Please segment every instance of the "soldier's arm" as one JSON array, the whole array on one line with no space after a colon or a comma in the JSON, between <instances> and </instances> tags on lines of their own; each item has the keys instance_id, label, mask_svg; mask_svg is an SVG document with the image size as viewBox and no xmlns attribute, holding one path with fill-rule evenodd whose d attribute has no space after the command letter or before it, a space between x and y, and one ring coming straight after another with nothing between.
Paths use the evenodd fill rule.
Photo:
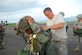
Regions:
<instances>
[{"instance_id":1,"label":"soldier's arm","mask_svg":"<svg viewBox=\"0 0 82 55\"><path fill-rule=\"evenodd\" d=\"M43 31L41 28L34 20L31 16L27 16L29 17L27 19L30 25L32 30L33 30L34 33L39 33L37 32Z\"/></svg>"},{"instance_id":2,"label":"soldier's arm","mask_svg":"<svg viewBox=\"0 0 82 55\"><path fill-rule=\"evenodd\" d=\"M33 33L35 33L38 40L42 43L44 43L50 40L50 35L45 31L40 27L42 26L38 26L40 25L36 23L32 17L29 17L28 19L29 25L30 23L31 28L33 31Z\"/></svg>"},{"instance_id":3,"label":"soldier's arm","mask_svg":"<svg viewBox=\"0 0 82 55\"><path fill-rule=\"evenodd\" d=\"M73 30L77 30L78 26L77 28L78 23L75 23L73 27Z\"/></svg>"},{"instance_id":4,"label":"soldier's arm","mask_svg":"<svg viewBox=\"0 0 82 55\"><path fill-rule=\"evenodd\" d=\"M32 17L28 17L28 21L30 25L32 30L34 31L32 32L36 34L39 41L44 43L45 42L49 40L50 38L49 34L42 29L34 20Z\"/></svg>"},{"instance_id":5,"label":"soldier's arm","mask_svg":"<svg viewBox=\"0 0 82 55\"><path fill-rule=\"evenodd\" d=\"M47 42L50 38L50 35L40 27L37 23L33 23L31 26L31 28L35 34L36 34L39 41L43 43Z\"/></svg>"},{"instance_id":6,"label":"soldier's arm","mask_svg":"<svg viewBox=\"0 0 82 55\"><path fill-rule=\"evenodd\" d=\"M44 32L44 31L37 23L33 23L31 26L31 30L32 29L34 33Z\"/></svg>"},{"instance_id":7,"label":"soldier's arm","mask_svg":"<svg viewBox=\"0 0 82 55\"><path fill-rule=\"evenodd\" d=\"M38 25L40 24L34 23L31 25L31 30L32 28L33 32L39 34L40 33L42 35L46 35L53 36L51 35L52 33L50 29L46 30L45 30L40 26Z\"/></svg>"}]
</instances>

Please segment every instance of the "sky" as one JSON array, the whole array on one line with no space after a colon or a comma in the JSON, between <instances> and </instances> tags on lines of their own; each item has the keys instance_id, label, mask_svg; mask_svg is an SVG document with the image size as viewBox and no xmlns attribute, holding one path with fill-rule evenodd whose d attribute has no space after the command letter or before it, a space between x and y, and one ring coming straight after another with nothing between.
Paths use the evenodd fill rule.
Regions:
<instances>
[{"instance_id":1,"label":"sky","mask_svg":"<svg viewBox=\"0 0 82 55\"><path fill-rule=\"evenodd\" d=\"M32 16L35 20L37 22L38 22L42 21L47 20L47 16L46 18L43 13L44 8L49 7L53 10L54 14L57 14L62 11L63 12L65 13L65 17L75 16L82 13L82 6L81 8L82 4L82 0L0 0L0 21L3 21L1 20L6 21L7 20L9 22L14 22L12 23L16 22L16 23L24 16L28 15Z\"/></svg>"}]
</instances>

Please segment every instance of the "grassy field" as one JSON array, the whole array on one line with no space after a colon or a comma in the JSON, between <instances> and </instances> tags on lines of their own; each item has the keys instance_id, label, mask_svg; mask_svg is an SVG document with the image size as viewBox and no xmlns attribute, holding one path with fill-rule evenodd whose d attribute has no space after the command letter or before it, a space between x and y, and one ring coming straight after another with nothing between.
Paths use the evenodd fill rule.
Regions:
<instances>
[{"instance_id":1,"label":"grassy field","mask_svg":"<svg viewBox=\"0 0 82 55\"><path fill-rule=\"evenodd\" d=\"M7 26L16 26L16 23L8 23Z\"/></svg>"}]
</instances>

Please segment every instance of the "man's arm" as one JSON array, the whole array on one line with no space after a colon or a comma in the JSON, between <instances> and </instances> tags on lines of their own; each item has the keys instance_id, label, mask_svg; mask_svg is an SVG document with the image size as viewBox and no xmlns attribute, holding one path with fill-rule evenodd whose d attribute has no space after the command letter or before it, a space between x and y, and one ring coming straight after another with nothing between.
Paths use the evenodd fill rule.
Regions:
<instances>
[{"instance_id":1,"label":"man's arm","mask_svg":"<svg viewBox=\"0 0 82 55\"><path fill-rule=\"evenodd\" d=\"M52 30L55 30L60 29L64 27L64 23L62 21L61 23L54 25L50 26L51 31Z\"/></svg>"},{"instance_id":2,"label":"man's arm","mask_svg":"<svg viewBox=\"0 0 82 55\"><path fill-rule=\"evenodd\" d=\"M60 23L55 25L49 26L41 26L44 30L51 29L51 30L55 30L60 29L64 27L64 23L62 22Z\"/></svg>"},{"instance_id":3,"label":"man's arm","mask_svg":"<svg viewBox=\"0 0 82 55\"><path fill-rule=\"evenodd\" d=\"M60 14L57 15L57 21L56 19L57 23L58 24L54 24L50 26L43 26L43 29L46 30L50 28L51 30L55 30L63 28L65 24L64 19L64 17Z\"/></svg>"}]
</instances>

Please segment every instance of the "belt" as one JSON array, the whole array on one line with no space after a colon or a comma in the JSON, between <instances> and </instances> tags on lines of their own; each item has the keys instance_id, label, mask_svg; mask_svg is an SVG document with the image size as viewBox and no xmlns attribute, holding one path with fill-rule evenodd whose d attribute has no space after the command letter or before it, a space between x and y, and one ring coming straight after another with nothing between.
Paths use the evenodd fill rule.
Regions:
<instances>
[{"instance_id":1,"label":"belt","mask_svg":"<svg viewBox=\"0 0 82 55\"><path fill-rule=\"evenodd\" d=\"M53 40L50 42L63 42L60 40Z\"/></svg>"},{"instance_id":2,"label":"belt","mask_svg":"<svg viewBox=\"0 0 82 55\"><path fill-rule=\"evenodd\" d=\"M64 39L62 40L51 40L51 42L62 42L66 40Z\"/></svg>"}]
</instances>

